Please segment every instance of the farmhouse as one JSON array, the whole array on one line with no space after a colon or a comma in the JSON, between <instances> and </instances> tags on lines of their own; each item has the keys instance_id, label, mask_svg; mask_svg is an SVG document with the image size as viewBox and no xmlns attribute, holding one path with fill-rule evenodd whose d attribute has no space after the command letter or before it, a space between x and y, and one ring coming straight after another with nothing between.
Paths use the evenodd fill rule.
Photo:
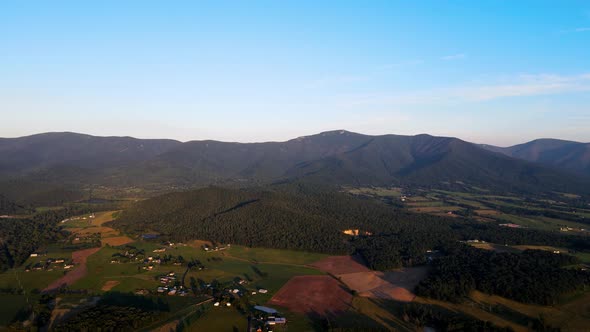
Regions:
<instances>
[{"instance_id":1,"label":"farmhouse","mask_svg":"<svg viewBox=\"0 0 590 332\"><path fill-rule=\"evenodd\" d=\"M511 223L502 223L504 224L499 224L499 226L513 228L523 228L522 226L517 224Z\"/></svg>"}]
</instances>

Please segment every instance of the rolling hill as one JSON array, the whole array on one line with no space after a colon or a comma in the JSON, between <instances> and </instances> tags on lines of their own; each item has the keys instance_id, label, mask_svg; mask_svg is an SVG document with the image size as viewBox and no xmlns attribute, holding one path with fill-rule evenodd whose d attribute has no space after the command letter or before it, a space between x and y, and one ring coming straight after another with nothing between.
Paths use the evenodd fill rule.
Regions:
<instances>
[{"instance_id":1,"label":"rolling hill","mask_svg":"<svg viewBox=\"0 0 590 332\"><path fill-rule=\"evenodd\" d=\"M590 176L590 143L584 143L554 139L540 139L525 143L504 148L488 145L481 146L491 151L502 153L508 156L542 164L583 175Z\"/></svg>"},{"instance_id":2,"label":"rolling hill","mask_svg":"<svg viewBox=\"0 0 590 332\"><path fill-rule=\"evenodd\" d=\"M588 178L497 153L455 138L425 135L409 136L393 135L371 136L339 130L293 139L285 142L237 143L206 140L181 143L173 140L143 140L126 137L99 137L69 133L51 133L13 139L0 139L0 176L25 179L37 183L49 183L72 186L106 185L151 188L188 188L213 184L237 184L242 186L295 181L301 181L335 185L414 185L436 187L452 185L485 187L500 191L528 192L557 191L590 194L590 182Z\"/></svg>"}]
</instances>

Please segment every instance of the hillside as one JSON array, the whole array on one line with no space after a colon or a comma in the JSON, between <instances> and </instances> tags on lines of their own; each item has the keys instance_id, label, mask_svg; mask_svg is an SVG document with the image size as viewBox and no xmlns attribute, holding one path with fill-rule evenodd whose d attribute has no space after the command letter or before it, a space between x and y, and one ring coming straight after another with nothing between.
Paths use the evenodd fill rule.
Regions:
<instances>
[{"instance_id":1,"label":"hillside","mask_svg":"<svg viewBox=\"0 0 590 332\"><path fill-rule=\"evenodd\" d=\"M159 140L137 139L129 137L101 137L64 132L62 133L48 133L16 138L0 138L0 154L2 158L0 162L0 174L9 175L19 175L37 171L52 170L60 172L59 168L82 169L99 169L131 163L152 158L161 153L180 143L172 140Z\"/></svg>"},{"instance_id":2,"label":"hillside","mask_svg":"<svg viewBox=\"0 0 590 332\"><path fill-rule=\"evenodd\" d=\"M590 177L578 176L548 167L495 153L468 142L453 138L424 135L410 136L391 135L371 136L339 130L302 137L284 142L248 143L237 143L213 141L192 141L184 143L168 140L142 140L125 137L98 137L68 133L50 133L14 139L0 139L0 151L5 157L0 162L0 178L20 178L30 182L56 184L73 188L87 188L95 185L149 188L159 191L216 184L246 186L298 180L331 185L415 185L431 187L459 186L465 188L480 187L501 191L536 193L550 191L590 194Z\"/></svg>"},{"instance_id":3,"label":"hillside","mask_svg":"<svg viewBox=\"0 0 590 332\"><path fill-rule=\"evenodd\" d=\"M81 200L88 197L88 195L79 190L62 185L40 182L27 181L18 179L17 180L0 181L0 195L4 196L7 200L14 202L19 205L30 207L60 206L66 203Z\"/></svg>"},{"instance_id":4,"label":"hillside","mask_svg":"<svg viewBox=\"0 0 590 332\"><path fill-rule=\"evenodd\" d=\"M508 156L542 164L583 175L590 176L590 143L584 143L553 139L540 139L525 143L504 148L486 145L481 146L491 151L502 153Z\"/></svg>"},{"instance_id":5,"label":"hillside","mask_svg":"<svg viewBox=\"0 0 590 332\"><path fill-rule=\"evenodd\" d=\"M139 202L123 212L113 225L130 234L158 233L161 240L185 241L200 239L258 247L301 250L330 253L347 253L357 252L364 256L372 267L382 269L417 264L425 261L425 252L448 241L477 238L496 243L536 243L580 247L579 242L585 240L576 236L565 236L553 233L502 227L490 224L478 224L471 221L404 212L382 203L369 199L356 198L346 194L328 191L318 187L303 185L283 185L253 189L233 189L210 187L197 190L167 194ZM356 229L371 236L355 239L345 235L343 230Z\"/></svg>"},{"instance_id":6,"label":"hillside","mask_svg":"<svg viewBox=\"0 0 590 332\"><path fill-rule=\"evenodd\" d=\"M483 149L471 143L454 138L433 137L428 135L408 136L385 135L375 137L357 148L350 151L300 165L291 169L288 174L295 177L323 182L344 183L354 185L386 185L413 184L423 186L442 186L456 183L498 190L521 192L521 191L538 192L549 188L567 192L588 192L588 179L557 171L550 168L500 155Z\"/></svg>"}]
</instances>

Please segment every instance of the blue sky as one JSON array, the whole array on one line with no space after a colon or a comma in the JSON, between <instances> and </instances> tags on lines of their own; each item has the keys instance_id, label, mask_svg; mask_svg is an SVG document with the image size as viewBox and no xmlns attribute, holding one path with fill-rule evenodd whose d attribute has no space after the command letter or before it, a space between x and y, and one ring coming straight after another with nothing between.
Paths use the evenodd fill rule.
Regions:
<instances>
[{"instance_id":1,"label":"blue sky","mask_svg":"<svg viewBox=\"0 0 590 332\"><path fill-rule=\"evenodd\" d=\"M13 137L48 131L72 131L100 135L128 135L142 138L213 139L244 142L282 140L334 129L345 129L370 134L428 134L454 136L481 143L508 145L546 136L590 142L590 1L558 1L228 1L4 1L0 8L0 137Z\"/></svg>"}]
</instances>

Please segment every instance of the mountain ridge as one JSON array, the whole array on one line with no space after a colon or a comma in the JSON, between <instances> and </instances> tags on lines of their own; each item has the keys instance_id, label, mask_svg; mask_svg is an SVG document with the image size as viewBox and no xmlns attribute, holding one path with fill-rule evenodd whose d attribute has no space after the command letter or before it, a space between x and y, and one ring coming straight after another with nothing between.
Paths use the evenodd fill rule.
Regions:
<instances>
[{"instance_id":1,"label":"mountain ridge","mask_svg":"<svg viewBox=\"0 0 590 332\"><path fill-rule=\"evenodd\" d=\"M454 137L441 137L424 134L414 135L367 135L341 130L332 130L279 142L246 143L199 140L184 142L162 139L138 139L130 137L101 137L72 133L47 133L11 139L0 139L0 178L24 177L32 181L84 186L90 185L156 187L191 187L224 183L259 184L286 181L308 181L334 185L375 185L380 186L403 185L438 186L464 183L467 187L481 185L499 190L588 192L585 186L590 184L590 178L578 176L537 163L525 161Z\"/></svg>"},{"instance_id":2,"label":"mountain ridge","mask_svg":"<svg viewBox=\"0 0 590 332\"><path fill-rule=\"evenodd\" d=\"M586 176L590 176L590 143L585 143L558 139L545 138L507 147L499 147L487 145L481 145L485 149L504 154L508 156L542 164L551 167L564 170Z\"/></svg>"}]
</instances>

